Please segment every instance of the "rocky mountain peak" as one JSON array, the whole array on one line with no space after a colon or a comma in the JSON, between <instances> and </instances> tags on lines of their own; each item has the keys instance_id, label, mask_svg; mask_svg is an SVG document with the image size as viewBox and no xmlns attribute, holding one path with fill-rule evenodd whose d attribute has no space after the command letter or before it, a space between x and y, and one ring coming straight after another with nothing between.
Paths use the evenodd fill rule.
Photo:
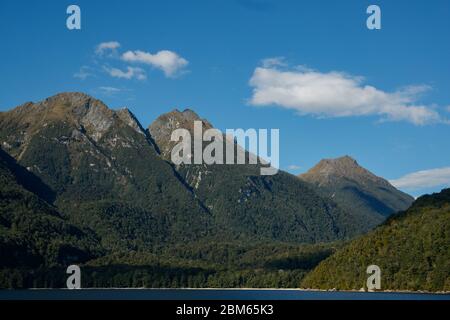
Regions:
<instances>
[{"instance_id":1,"label":"rocky mountain peak","mask_svg":"<svg viewBox=\"0 0 450 320\"><path fill-rule=\"evenodd\" d=\"M379 182L381 178L377 177L369 171L359 165L357 161L349 156L347 155L342 157L331 159L322 159L317 165L310 169L307 173L300 175L300 177L309 180L318 180L324 182L323 180L329 180L335 178L347 178L357 180L370 180Z\"/></svg>"},{"instance_id":2,"label":"rocky mountain peak","mask_svg":"<svg viewBox=\"0 0 450 320\"><path fill-rule=\"evenodd\" d=\"M175 109L158 117L152 124L167 125L171 126L173 128L184 128L190 130L193 125L194 121L202 121L205 126L212 129L212 125L205 119L202 119L197 113L190 109L187 108L182 111Z\"/></svg>"},{"instance_id":3,"label":"rocky mountain peak","mask_svg":"<svg viewBox=\"0 0 450 320\"><path fill-rule=\"evenodd\" d=\"M326 174L333 174L346 175L352 173L353 170L358 170L361 168L355 159L347 155L342 157L331 159L323 159L311 170Z\"/></svg>"},{"instance_id":4,"label":"rocky mountain peak","mask_svg":"<svg viewBox=\"0 0 450 320\"><path fill-rule=\"evenodd\" d=\"M113 113L103 102L83 93L77 92L66 92L58 94L35 103L31 102L28 102L8 112L13 117L20 122L29 123L46 122L56 120L80 122L83 118L87 117L95 121L94 119L106 118L110 118Z\"/></svg>"},{"instance_id":5,"label":"rocky mountain peak","mask_svg":"<svg viewBox=\"0 0 450 320\"><path fill-rule=\"evenodd\" d=\"M191 109L187 108L182 111L175 109L167 113L168 116L186 120L187 121L201 120L197 113L196 113Z\"/></svg>"},{"instance_id":6,"label":"rocky mountain peak","mask_svg":"<svg viewBox=\"0 0 450 320\"><path fill-rule=\"evenodd\" d=\"M127 108L123 108L116 111L109 109L103 102L83 93L77 92L68 92L64 93L61 93L47 99L40 103L43 106L52 110L53 112L58 113L58 110L62 108L67 117L72 120L77 124L81 124L86 128L91 130L94 136L94 140L98 140L103 134L105 132L119 119L139 133L144 134L145 130L144 130L134 114Z\"/></svg>"},{"instance_id":7,"label":"rocky mountain peak","mask_svg":"<svg viewBox=\"0 0 450 320\"><path fill-rule=\"evenodd\" d=\"M202 121L203 131L214 127L208 122L208 121L199 117L195 112L190 109L186 109L182 112L177 109L175 109L158 117L149 127L149 131L152 137L158 146L162 156L167 159L170 155L171 150L175 142L170 141L172 132L177 129L186 129L193 135L195 121Z\"/></svg>"},{"instance_id":8,"label":"rocky mountain peak","mask_svg":"<svg viewBox=\"0 0 450 320\"><path fill-rule=\"evenodd\" d=\"M82 137L84 136L97 142L113 127L119 125L124 125L130 127L141 134L146 135L145 131L130 110L126 109L115 111L110 109L101 101L83 93L77 92L66 92L58 94L35 103L29 102L2 114L0 121L1 128L0 132L4 136L4 140L0 142L8 152L20 158L32 137L38 135L51 136L56 139L65 139L66 136Z\"/></svg>"},{"instance_id":9,"label":"rocky mountain peak","mask_svg":"<svg viewBox=\"0 0 450 320\"><path fill-rule=\"evenodd\" d=\"M64 103L69 103L70 105L77 106L84 104L88 101L91 100L95 100L94 98L84 93L80 92L63 92L47 98L42 102L47 103L51 103L55 102Z\"/></svg>"},{"instance_id":10,"label":"rocky mountain peak","mask_svg":"<svg viewBox=\"0 0 450 320\"><path fill-rule=\"evenodd\" d=\"M59 118L70 117L77 119L84 117L87 113L110 116L112 112L103 102L92 97L84 93L78 92L65 92L63 93L57 94L42 101L35 104L35 110L39 111L43 111L49 116L55 116Z\"/></svg>"},{"instance_id":11,"label":"rocky mountain peak","mask_svg":"<svg viewBox=\"0 0 450 320\"><path fill-rule=\"evenodd\" d=\"M115 113L118 117L120 119L129 126L139 133L144 134L145 131L136 117L128 108L124 108L117 110Z\"/></svg>"},{"instance_id":12,"label":"rocky mountain peak","mask_svg":"<svg viewBox=\"0 0 450 320\"><path fill-rule=\"evenodd\" d=\"M299 178L308 182L317 187L319 191L327 197L331 198L343 207L349 210L358 210L366 214L367 219L371 219L374 224L381 222L384 218L398 211L407 209L414 199L412 197L398 190L394 187L386 180L377 176L359 165L356 160L349 156L345 156L334 159L324 159L306 173L299 175Z\"/></svg>"}]
</instances>

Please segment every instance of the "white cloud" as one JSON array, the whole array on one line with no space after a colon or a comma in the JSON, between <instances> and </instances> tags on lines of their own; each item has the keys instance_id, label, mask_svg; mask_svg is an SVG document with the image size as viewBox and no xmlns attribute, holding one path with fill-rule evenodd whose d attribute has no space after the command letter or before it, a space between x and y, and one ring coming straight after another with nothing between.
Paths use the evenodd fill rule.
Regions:
<instances>
[{"instance_id":1,"label":"white cloud","mask_svg":"<svg viewBox=\"0 0 450 320\"><path fill-rule=\"evenodd\" d=\"M450 167L443 167L434 169L424 170L408 174L398 179L388 181L397 188L409 190L416 190L426 188L436 187L440 186L445 187L450 187Z\"/></svg>"},{"instance_id":2,"label":"white cloud","mask_svg":"<svg viewBox=\"0 0 450 320\"><path fill-rule=\"evenodd\" d=\"M135 51L128 51L119 54L120 43L116 41L100 42L95 48L95 63L98 64L100 60L118 58L125 62L146 64L163 71L166 77L176 77L184 72L184 68L188 65L188 61L174 52L167 50L163 50L159 51L154 54L139 50ZM127 66L125 70L121 66L121 69L104 66L103 68L109 75L117 78L128 79L135 78L139 80L143 80L147 78L146 72L142 68ZM97 71L95 68L84 66L72 76L83 80L90 76L93 76L92 70Z\"/></svg>"},{"instance_id":3,"label":"white cloud","mask_svg":"<svg viewBox=\"0 0 450 320\"><path fill-rule=\"evenodd\" d=\"M438 113L428 106L418 104L417 101L421 94L430 89L428 86L410 86L391 93L383 91L369 85L365 85L362 77L353 76L342 72L334 72L323 73L301 66L291 69L284 68L280 59L276 58L271 60L263 59L263 65L255 69L249 83L253 88L253 93L249 103L255 106L277 105L284 108L296 110L300 114L309 114L321 117L334 117L380 115L384 120L399 121L407 121L419 125L423 125L438 122L445 122Z\"/></svg>"},{"instance_id":4,"label":"white cloud","mask_svg":"<svg viewBox=\"0 0 450 320\"><path fill-rule=\"evenodd\" d=\"M122 54L122 58L124 61L131 62L142 63L150 65L154 67L162 70L167 77L173 77L177 75L184 67L188 65L188 61L180 56L174 52L166 50L159 51L155 54L148 53L143 51L138 50L136 51L128 51Z\"/></svg>"},{"instance_id":5,"label":"white cloud","mask_svg":"<svg viewBox=\"0 0 450 320\"><path fill-rule=\"evenodd\" d=\"M104 69L110 76L118 78L130 79L135 78L139 80L145 80L146 78L146 74L144 70L140 68L131 67L127 67L127 70L125 71L115 68L104 67Z\"/></svg>"},{"instance_id":6,"label":"white cloud","mask_svg":"<svg viewBox=\"0 0 450 320\"><path fill-rule=\"evenodd\" d=\"M272 58L267 58L262 60L261 63L264 68L268 68L278 66L287 66L287 64L285 62L283 57L274 57Z\"/></svg>"},{"instance_id":7,"label":"white cloud","mask_svg":"<svg viewBox=\"0 0 450 320\"><path fill-rule=\"evenodd\" d=\"M98 88L102 93L109 95L113 95L122 91L121 89L113 87L107 86L102 86Z\"/></svg>"},{"instance_id":8,"label":"white cloud","mask_svg":"<svg viewBox=\"0 0 450 320\"><path fill-rule=\"evenodd\" d=\"M120 43L116 41L111 41L109 42L104 42L97 45L95 52L98 55L102 55L107 52L114 52L120 47Z\"/></svg>"},{"instance_id":9,"label":"white cloud","mask_svg":"<svg viewBox=\"0 0 450 320\"><path fill-rule=\"evenodd\" d=\"M297 165L290 165L286 168L288 168L288 170L297 170L301 169L301 167Z\"/></svg>"},{"instance_id":10,"label":"white cloud","mask_svg":"<svg viewBox=\"0 0 450 320\"><path fill-rule=\"evenodd\" d=\"M87 66L82 66L78 72L77 72L73 75L74 77L79 79L84 80L89 77L94 75L91 72L91 68Z\"/></svg>"},{"instance_id":11,"label":"white cloud","mask_svg":"<svg viewBox=\"0 0 450 320\"><path fill-rule=\"evenodd\" d=\"M450 112L450 105L446 107L446 109L449 113Z\"/></svg>"}]
</instances>

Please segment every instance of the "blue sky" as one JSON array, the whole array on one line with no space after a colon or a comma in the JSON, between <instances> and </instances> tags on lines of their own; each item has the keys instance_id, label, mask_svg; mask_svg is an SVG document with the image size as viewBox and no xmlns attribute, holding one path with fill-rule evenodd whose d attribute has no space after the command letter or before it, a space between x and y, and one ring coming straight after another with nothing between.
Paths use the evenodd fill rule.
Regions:
<instances>
[{"instance_id":1,"label":"blue sky","mask_svg":"<svg viewBox=\"0 0 450 320\"><path fill-rule=\"evenodd\" d=\"M158 115L174 108L191 108L219 128L280 128L280 168L295 174L304 172L321 159L349 154L377 175L396 180L397 186L414 195L439 190L450 183L450 59L450 2L446 0L424 1L281 1L259 0L214 1L19 1L1 0L0 5L0 110L7 110L26 101L38 101L61 91L82 91L101 99L112 108L128 106L146 128ZM366 29L366 8L371 4L379 4L382 14L382 30ZM82 30L66 29L66 9L72 3L81 7Z\"/></svg>"}]
</instances>

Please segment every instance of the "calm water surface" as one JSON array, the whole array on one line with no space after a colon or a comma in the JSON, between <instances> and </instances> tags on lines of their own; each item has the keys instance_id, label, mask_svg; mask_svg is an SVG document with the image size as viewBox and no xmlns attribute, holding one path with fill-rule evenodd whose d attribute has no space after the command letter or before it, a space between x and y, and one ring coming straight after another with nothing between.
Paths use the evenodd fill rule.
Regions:
<instances>
[{"instance_id":1,"label":"calm water surface","mask_svg":"<svg viewBox=\"0 0 450 320\"><path fill-rule=\"evenodd\" d=\"M42 300L40 299L65 300L144 300L450 300L450 294L406 293L393 293L377 292L373 293L359 292L334 292L312 291L290 290L245 290L231 289L227 290L211 289L97 289L66 290L62 289L34 289L32 290L0 290L0 299L5 300Z\"/></svg>"}]
</instances>

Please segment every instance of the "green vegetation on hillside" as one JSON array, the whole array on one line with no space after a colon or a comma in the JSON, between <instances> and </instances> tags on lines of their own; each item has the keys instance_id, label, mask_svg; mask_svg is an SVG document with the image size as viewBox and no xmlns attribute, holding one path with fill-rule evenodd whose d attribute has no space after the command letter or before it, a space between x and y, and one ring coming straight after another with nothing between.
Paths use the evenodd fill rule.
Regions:
<instances>
[{"instance_id":1,"label":"green vegetation on hillside","mask_svg":"<svg viewBox=\"0 0 450 320\"><path fill-rule=\"evenodd\" d=\"M302 283L302 287L326 289L359 289L365 286L367 277L366 270L367 266L374 264L381 268L382 290L409 290L450 291L450 189L445 189L440 193L421 197L406 211L394 216L370 233L355 240L318 265L316 269L308 275Z\"/></svg>"},{"instance_id":2,"label":"green vegetation on hillside","mask_svg":"<svg viewBox=\"0 0 450 320\"><path fill-rule=\"evenodd\" d=\"M36 178L36 185L22 185L22 176L17 176L16 172L23 174L24 170L13 161L4 151L0 149L0 268L17 268L25 266L37 268L42 267L50 267L63 264L82 263L101 255L102 251L93 233L87 233L64 220L58 211L31 191L27 190L25 186L31 190L42 185ZM30 177L28 182L33 181Z\"/></svg>"},{"instance_id":3,"label":"green vegetation on hillside","mask_svg":"<svg viewBox=\"0 0 450 320\"><path fill-rule=\"evenodd\" d=\"M65 208L65 215L61 214L58 209L39 197L36 192L50 189L32 173L22 167L12 158L0 149L0 266L0 288L65 287L66 271L68 265L76 263L82 267L82 287L286 287L293 288L298 287L302 279L314 266L333 252L340 243L332 243L320 245L309 245L293 243L234 240L230 242L221 241L215 237L207 237L197 242L193 236L186 242L167 233L169 222L131 203L105 201L81 202L77 204L78 214L71 214L64 199L58 208Z\"/></svg>"},{"instance_id":4,"label":"green vegetation on hillside","mask_svg":"<svg viewBox=\"0 0 450 320\"><path fill-rule=\"evenodd\" d=\"M198 243L173 247L168 250L161 248L155 249L153 254L149 251L137 251L115 252L86 262L80 265L82 273L82 287L109 287L184 288L298 288L303 278L317 263L331 254L339 244L316 245L274 244L264 244L244 245L240 243L220 243L216 246L211 243ZM28 266L0 267L0 288L54 287L58 288L64 287L67 276L65 272L65 265L61 264L50 267L40 267L32 268Z\"/></svg>"}]
</instances>

